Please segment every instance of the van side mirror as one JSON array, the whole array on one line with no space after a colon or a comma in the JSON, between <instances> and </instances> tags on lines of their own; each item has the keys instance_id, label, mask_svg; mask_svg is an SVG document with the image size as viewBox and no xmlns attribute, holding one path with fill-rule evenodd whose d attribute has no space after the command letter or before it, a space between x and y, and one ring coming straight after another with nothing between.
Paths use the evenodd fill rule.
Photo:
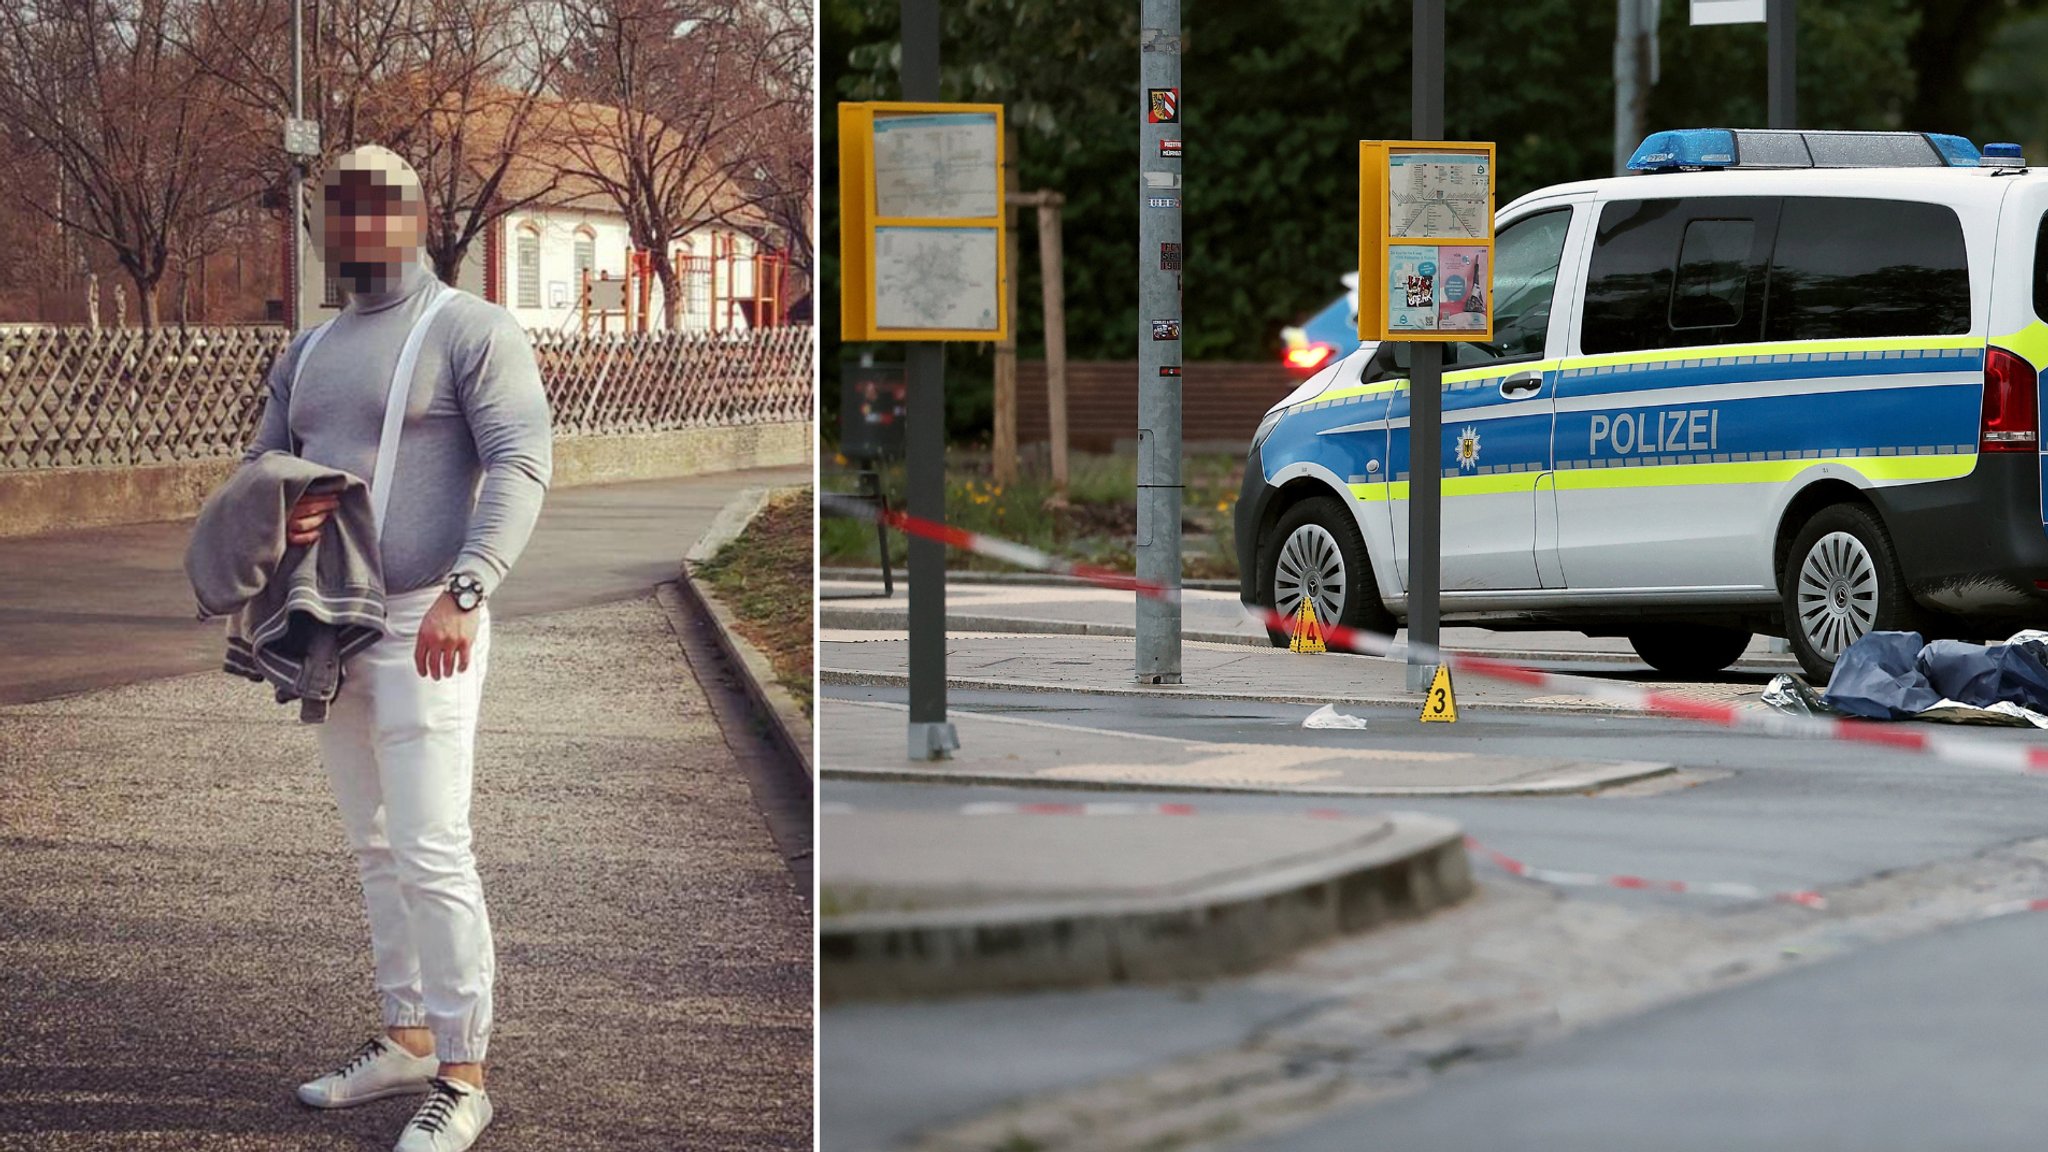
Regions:
<instances>
[{"instance_id":1,"label":"van side mirror","mask_svg":"<svg viewBox=\"0 0 2048 1152\"><path fill-rule=\"evenodd\" d=\"M1408 342L1388 341L1380 343L1361 374L1361 384L1405 377L1412 368L1412 358Z\"/></svg>"}]
</instances>

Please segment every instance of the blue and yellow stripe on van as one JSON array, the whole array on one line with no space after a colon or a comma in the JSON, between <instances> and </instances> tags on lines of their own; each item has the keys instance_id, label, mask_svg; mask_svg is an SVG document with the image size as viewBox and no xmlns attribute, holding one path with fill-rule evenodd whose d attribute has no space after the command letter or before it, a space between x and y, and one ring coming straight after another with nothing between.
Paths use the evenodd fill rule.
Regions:
<instances>
[{"instance_id":1,"label":"blue and yellow stripe on van","mask_svg":"<svg viewBox=\"0 0 2048 1152\"><path fill-rule=\"evenodd\" d=\"M1563 490L1576 490L1700 485L1775 484L1788 482L1811 468L1829 463L1853 470L1874 483L1955 479L1968 475L1976 465L1975 450L1964 452L1895 455L1812 452L1780 460L1711 462L1593 469L1569 469L1490 476L1468 476L1447 472L1440 481L1443 497L1534 491L1546 485ZM1368 502L1408 499L1408 480L1385 482L1356 482L1346 485L1355 498Z\"/></svg>"},{"instance_id":2,"label":"blue and yellow stripe on van","mask_svg":"<svg viewBox=\"0 0 2048 1152\"><path fill-rule=\"evenodd\" d=\"M1557 417L1548 460L1481 465L1477 473L1446 467L1441 486L1445 497L1532 491L1540 486L1579 489L1786 483L1816 465L1837 465L1878 484L1953 479L1970 474L1976 464L1975 392L1981 385L1986 340L1968 335L1748 345L1584 356L1554 362L1464 369L1446 373L1446 394L1495 386L1505 375L1540 367ZM1721 407L1727 423L1712 451L1650 451L1601 456L1585 440L1593 414L1641 405L1656 392L1746 385L1765 385L1765 394L1686 402ZM1390 380L1332 390L1312 401L1312 407L1355 410L1312 419L1300 432L1344 439L1342 425L1376 403L1388 427L1402 425L1408 380ZM1349 474L1348 489L1360 501L1406 500L1405 446L1397 442L1379 475ZM2048 324L1993 341L2048 366ZM1848 386L1862 393L1853 422L1839 422L1824 396ZM1768 388L1780 382L1816 382L1814 390ZM1446 431L1462 417L1446 411ZM1811 447L1816 437L1837 442ZM1903 378L1889 388L1881 377Z\"/></svg>"}]
</instances>

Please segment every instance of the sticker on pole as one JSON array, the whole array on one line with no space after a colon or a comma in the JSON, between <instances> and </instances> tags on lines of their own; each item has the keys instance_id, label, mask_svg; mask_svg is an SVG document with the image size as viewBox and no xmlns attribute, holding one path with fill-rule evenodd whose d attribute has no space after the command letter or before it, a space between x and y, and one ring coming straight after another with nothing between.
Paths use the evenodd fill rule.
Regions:
<instances>
[{"instance_id":1,"label":"sticker on pole","mask_svg":"<svg viewBox=\"0 0 2048 1152\"><path fill-rule=\"evenodd\" d=\"M1449 665L1440 663L1436 668L1421 711L1420 720L1424 722L1455 722L1458 718Z\"/></svg>"},{"instance_id":2,"label":"sticker on pole","mask_svg":"<svg viewBox=\"0 0 2048 1152\"><path fill-rule=\"evenodd\" d=\"M1491 143L1361 141L1360 150L1358 329L1362 340L1490 340L1493 332L1494 147Z\"/></svg>"},{"instance_id":3,"label":"sticker on pole","mask_svg":"<svg viewBox=\"0 0 2048 1152\"><path fill-rule=\"evenodd\" d=\"M1148 90L1148 122L1157 124L1178 123L1178 88L1154 88Z\"/></svg>"}]
</instances>

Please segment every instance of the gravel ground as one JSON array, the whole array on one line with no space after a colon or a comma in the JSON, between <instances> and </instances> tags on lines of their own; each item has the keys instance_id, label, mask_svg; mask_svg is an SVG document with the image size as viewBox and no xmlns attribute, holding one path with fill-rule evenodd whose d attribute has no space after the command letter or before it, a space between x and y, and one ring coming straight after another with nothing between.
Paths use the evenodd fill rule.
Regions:
<instances>
[{"instance_id":1,"label":"gravel ground","mask_svg":"<svg viewBox=\"0 0 2048 1152\"><path fill-rule=\"evenodd\" d=\"M372 1149L389 1147L413 1104L396 1098L339 1114L302 1110L290 1089L344 1054L376 1027L364 912L310 730L256 685L208 673L0 709L0 1149ZM490 1086L498 1117L479 1149L794 1149L812 1146L811 942L806 911L693 675L653 600L642 599L505 622L496 629L483 717L474 822L500 960Z\"/></svg>"}]
</instances>

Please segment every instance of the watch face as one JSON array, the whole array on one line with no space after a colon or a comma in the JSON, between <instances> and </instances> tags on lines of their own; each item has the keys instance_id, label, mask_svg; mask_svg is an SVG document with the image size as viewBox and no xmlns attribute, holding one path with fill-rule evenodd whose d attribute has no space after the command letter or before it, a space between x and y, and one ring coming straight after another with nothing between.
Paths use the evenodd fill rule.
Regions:
<instances>
[{"instance_id":1,"label":"watch face","mask_svg":"<svg viewBox=\"0 0 2048 1152\"><path fill-rule=\"evenodd\" d=\"M479 602L478 594L471 588L463 588L456 591L455 598L458 607L465 611L473 610Z\"/></svg>"}]
</instances>

